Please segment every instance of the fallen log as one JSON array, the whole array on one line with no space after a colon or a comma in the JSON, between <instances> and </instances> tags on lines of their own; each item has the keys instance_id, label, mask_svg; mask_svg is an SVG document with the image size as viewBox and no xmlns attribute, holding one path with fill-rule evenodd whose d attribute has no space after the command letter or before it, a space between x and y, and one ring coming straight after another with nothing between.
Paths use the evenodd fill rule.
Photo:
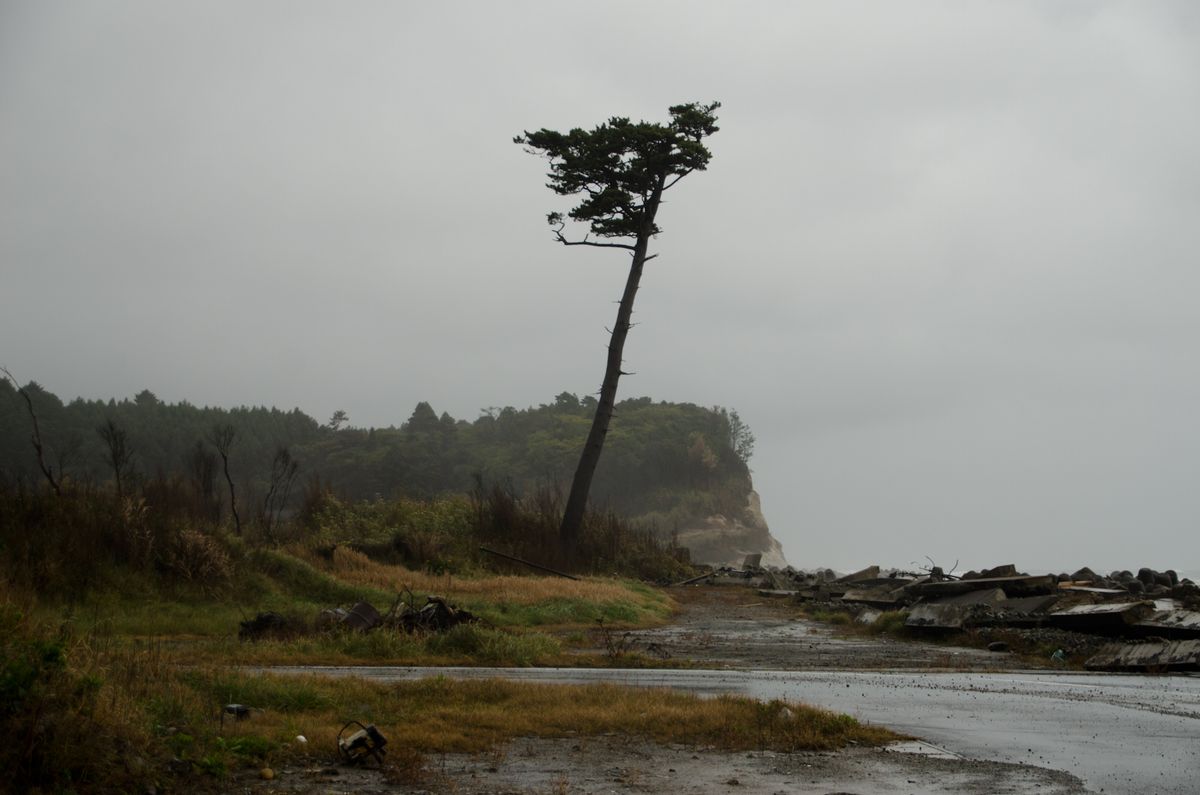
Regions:
<instances>
[{"instance_id":1,"label":"fallen log","mask_svg":"<svg viewBox=\"0 0 1200 795\"><path fill-rule=\"evenodd\" d=\"M578 581L579 577L544 566L482 546L478 548L484 552L498 557L522 564L535 569L568 579Z\"/></svg>"}]
</instances>

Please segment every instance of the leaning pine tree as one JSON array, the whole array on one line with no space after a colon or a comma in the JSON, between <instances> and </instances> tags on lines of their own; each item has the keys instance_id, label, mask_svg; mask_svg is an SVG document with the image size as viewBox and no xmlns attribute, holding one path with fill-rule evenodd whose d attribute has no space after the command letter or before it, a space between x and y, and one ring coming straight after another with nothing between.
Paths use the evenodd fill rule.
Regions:
<instances>
[{"instance_id":1,"label":"leaning pine tree","mask_svg":"<svg viewBox=\"0 0 1200 795\"><path fill-rule=\"evenodd\" d=\"M649 242L660 230L655 221L664 193L691 172L705 170L711 155L702 140L717 131L715 112L721 103L703 104L693 103L670 107L670 123L631 122L628 118L615 117L589 131L574 129L566 134L546 129L517 136L513 141L550 160L549 187L557 194L583 197L568 214L571 220L588 223L590 232L581 239L569 240L564 234L566 219L557 211L546 216L557 241L568 246L578 245L628 250L631 256L630 269L611 335L605 373L593 421L573 479L560 529L560 540L568 559L575 556L590 487L612 416L634 301L645 263L657 255L648 255Z\"/></svg>"}]
</instances>

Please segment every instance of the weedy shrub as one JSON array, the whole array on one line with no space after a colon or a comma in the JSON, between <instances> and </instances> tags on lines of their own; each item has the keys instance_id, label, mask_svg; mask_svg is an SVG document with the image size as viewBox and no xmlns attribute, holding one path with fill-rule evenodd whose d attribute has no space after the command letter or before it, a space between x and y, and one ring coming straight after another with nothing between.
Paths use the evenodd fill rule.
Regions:
<instances>
[{"instance_id":1,"label":"weedy shrub","mask_svg":"<svg viewBox=\"0 0 1200 795\"><path fill-rule=\"evenodd\" d=\"M167 548L163 556L163 566L170 573L187 582L213 586L227 583L232 578L233 570L231 558L219 541L210 535L193 528L184 528Z\"/></svg>"},{"instance_id":2,"label":"weedy shrub","mask_svg":"<svg viewBox=\"0 0 1200 795\"><path fill-rule=\"evenodd\" d=\"M684 556L668 542L661 542L651 528L638 526L612 512L589 510L585 515L574 560L565 560L559 542L559 524L563 511L563 496L556 491L544 487L523 498L497 484L487 489L480 481L471 495L473 535L479 541L497 547L499 551L549 567L585 573L626 576L663 582L675 581L690 575L694 570L683 560ZM527 573L521 566L490 558L481 562L499 571L517 570Z\"/></svg>"},{"instance_id":3,"label":"weedy shrub","mask_svg":"<svg viewBox=\"0 0 1200 795\"><path fill-rule=\"evenodd\" d=\"M29 619L27 613L7 601L0 603L0 738L0 770L4 770L4 786L16 792L37 790L64 791L137 790L152 782L152 772L145 763L145 755L153 743L139 724L124 723L129 711L129 700L109 684L102 669L89 664L77 665L71 658L80 645L73 640L67 622L55 629Z\"/></svg>"},{"instance_id":4,"label":"weedy shrub","mask_svg":"<svg viewBox=\"0 0 1200 795\"><path fill-rule=\"evenodd\" d=\"M810 619L839 626L848 626L854 624L854 618L847 610L810 607L805 610L805 615Z\"/></svg>"},{"instance_id":5,"label":"weedy shrub","mask_svg":"<svg viewBox=\"0 0 1200 795\"><path fill-rule=\"evenodd\" d=\"M541 634L515 634L471 624L461 624L446 632L427 636L425 643L428 650L435 655L454 656L464 656L482 664L516 666L529 666L561 654L561 644L554 638Z\"/></svg>"},{"instance_id":6,"label":"weedy shrub","mask_svg":"<svg viewBox=\"0 0 1200 795\"><path fill-rule=\"evenodd\" d=\"M908 633L905 623L907 616L906 611L887 611L880 614L877 619L866 627L871 634L901 636Z\"/></svg>"},{"instance_id":7,"label":"weedy shrub","mask_svg":"<svg viewBox=\"0 0 1200 795\"><path fill-rule=\"evenodd\" d=\"M132 580L167 584L185 582L216 589L230 581L236 565L228 543L213 526L197 523L183 507L173 514L170 500L157 504L140 495L121 495L85 484L67 483L58 495L47 489L0 485L0 573L9 583L59 600L82 601L96 590L110 590ZM155 499L164 499L158 491Z\"/></svg>"}]
</instances>

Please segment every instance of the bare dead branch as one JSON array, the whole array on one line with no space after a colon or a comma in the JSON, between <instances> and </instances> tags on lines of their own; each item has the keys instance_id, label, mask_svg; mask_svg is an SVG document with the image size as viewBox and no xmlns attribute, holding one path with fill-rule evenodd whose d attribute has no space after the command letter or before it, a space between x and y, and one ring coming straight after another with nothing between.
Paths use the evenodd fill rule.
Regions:
<instances>
[{"instance_id":1,"label":"bare dead branch","mask_svg":"<svg viewBox=\"0 0 1200 795\"><path fill-rule=\"evenodd\" d=\"M599 243L588 240L586 235L583 240L577 241L571 241L565 238L562 232L565 227L565 222L554 230L556 240L566 246L585 246L605 248L614 248L635 251L635 246L627 244L609 243Z\"/></svg>"},{"instance_id":2,"label":"bare dead branch","mask_svg":"<svg viewBox=\"0 0 1200 795\"><path fill-rule=\"evenodd\" d=\"M35 449L37 459L40 470L51 486L56 495L61 496L61 489L60 485L54 476L51 468L46 464L44 448L37 416L31 399L27 392L20 386L15 378L7 368L0 367L0 370L24 400L31 420L33 429L31 441Z\"/></svg>"},{"instance_id":3,"label":"bare dead branch","mask_svg":"<svg viewBox=\"0 0 1200 795\"><path fill-rule=\"evenodd\" d=\"M665 191L673 186L686 176L691 173L692 173L693 169L690 169L686 171L679 174L672 180L668 183L663 186L662 190Z\"/></svg>"}]
</instances>

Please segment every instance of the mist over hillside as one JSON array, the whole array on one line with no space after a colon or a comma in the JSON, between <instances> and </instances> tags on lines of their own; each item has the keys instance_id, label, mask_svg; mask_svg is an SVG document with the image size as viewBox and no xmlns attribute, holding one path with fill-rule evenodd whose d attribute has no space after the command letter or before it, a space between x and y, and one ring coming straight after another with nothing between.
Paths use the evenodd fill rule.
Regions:
<instances>
[{"instance_id":1,"label":"mist over hillside","mask_svg":"<svg viewBox=\"0 0 1200 795\"><path fill-rule=\"evenodd\" d=\"M123 477L141 481L157 478L212 478L216 460L213 429L228 425L236 435L229 451L230 471L250 502L261 501L270 492L281 455L294 464L296 482L315 481L348 500L406 497L425 498L495 486L526 496L540 489L559 493L570 480L596 401L565 392L534 408L488 408L472 421L457 419L421 401L398 427L359 428L341 411L323 423L299 410L258 407L216 408L160 401L149 389L122 400L73 399L66 402L32 382L24 388L34 402L50 466L68 478L105 483L116 477L102 429L109 424L125 437L130 453ZM755 439L736 411L638 397L620 401L592 492L592 504L638 521L667 535L714 514L743 518L752 488L748 465ZM0 381L0 478L32 484L40 479L26 408L10 383ZM291 487L285 514L299 496L300 488Z\"/></svg>"}]
</instances>

